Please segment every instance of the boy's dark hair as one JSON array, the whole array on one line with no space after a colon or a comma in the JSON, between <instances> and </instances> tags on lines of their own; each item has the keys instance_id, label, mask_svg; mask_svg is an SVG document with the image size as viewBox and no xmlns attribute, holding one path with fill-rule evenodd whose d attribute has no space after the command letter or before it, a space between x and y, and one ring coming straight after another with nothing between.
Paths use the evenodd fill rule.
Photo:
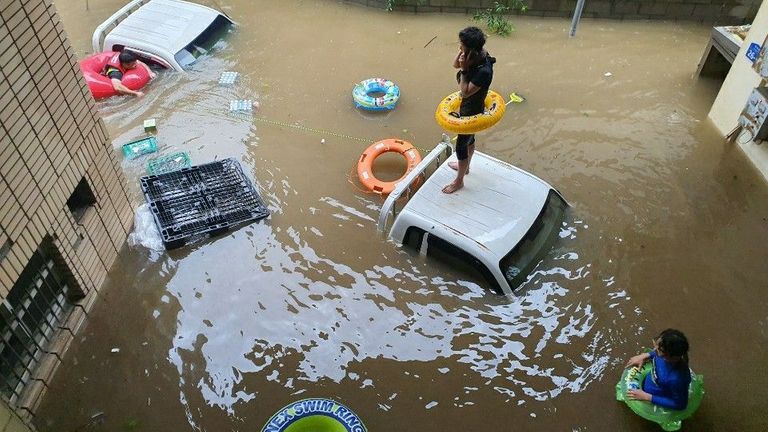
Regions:
<instances>
[{"instance_id":1,"label":"boy's dark hair","mask_svg":"<svg viewBox=\"0 0 768 432\"><path fill-rule=\"evenodd\" d=\"M688 356L689 344L685 335L680 331L673 329L666 329L659 334L657 341L659 347L666 355L676 359L679 359L681 364L687 366L688 362Z\"/></svg>"},{"instance_id":2,"label":"boy's dark hair","mask_svg":"<svg viewBox=\"0 0 768 432\"><path fill-rule=\"evenodd\" d=\"M468 48L473 50L478 51L482 50L484 45L486 41L486 38L482 30L475 26L471 26L465 28L459 32L459 40Z\"/></svg>"},{"instance_id":3,"label":"boy's dark hair","mask_svg":"<svg viewBox=\"0 0 768 432\"><path fill-rule=\"evenodd\" d=\"M119 62L122 64L129 64L135 62L137 59L136 55L131 52L127 51L122 51L119 56Z\"/></svg>"}]
</instances>

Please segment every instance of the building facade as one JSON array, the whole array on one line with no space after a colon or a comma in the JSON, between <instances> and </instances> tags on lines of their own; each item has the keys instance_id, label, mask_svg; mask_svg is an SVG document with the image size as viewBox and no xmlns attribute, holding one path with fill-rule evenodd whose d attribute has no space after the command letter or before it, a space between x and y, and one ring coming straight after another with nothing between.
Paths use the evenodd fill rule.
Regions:
<instances>
[{"instance_id":1,"label":"building facade","mask_svg":"<svg viewBox=\"0 0 768 432\"><path fill-rule=\"evenodd\" d=\"M736 145L740 148L767 182L768 180L768 143L762 139L758 139L748 130L736 130L741 115L753 91L759 88L765 91L768 86L768 78L764 72L759 74L754 65L762 63L768 65L768 6L763 3L740 49L733 62L708 115L709 118L722 135L729 138L731 142L723 145ZM746 54L749 49L755 45L762 48L760 54L761 59L757 62L753 62ZM767 105L763 104L760 110L765 110Z\"/></svg>"},{"instance_id":2,"label":"building facade","mask_svg":"<svg viewBox=\"0 0 768 432\"><path fill-rule=\"evenodd\" d=\"M65 351L84 320L131 227L133 215L120 165L103 122L98 114L58 15L50 0L0 0L0 336L0 431L19 430L13 421L31 418Z\"/></svg>"}]
</instances>

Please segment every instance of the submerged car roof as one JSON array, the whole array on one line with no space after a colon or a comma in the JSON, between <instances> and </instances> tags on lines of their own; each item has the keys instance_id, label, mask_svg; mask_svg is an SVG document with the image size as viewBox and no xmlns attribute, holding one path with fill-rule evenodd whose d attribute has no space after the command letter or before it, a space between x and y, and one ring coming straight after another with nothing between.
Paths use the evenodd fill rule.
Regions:
<instances>
[{"instance_id":1,"label":"submerged car roof","mask_svg":"<svg viewBox=\"0 0 768 432\"><path fill-rule=\"evenodd\" d=\"M431 175L401 211L399 217L412 213L435 227L439 226L501 259L515 246L531 227L546 202L551 186L537 177L514 166L479 152L474 152L470 172L464 179L464 188L452 194L444 194L441 189L455 179L457 173L445 162Z\"/></svg>"},{"instance_id":2,"label":"submerged car roof","mask_svg":"<svg viewBox=\"0 0 768 432\"><path fill-rule=\"evenodd\" d=\"M179 0L152 0L132 13L119 23L105 38L105 47L110 49L115 44L124 44L129 43L138 48L146 46L155 46L160 47L173 54L183 49L205 30L221 14L216 10L200 5Z\"/></svg>"}]
</instances>

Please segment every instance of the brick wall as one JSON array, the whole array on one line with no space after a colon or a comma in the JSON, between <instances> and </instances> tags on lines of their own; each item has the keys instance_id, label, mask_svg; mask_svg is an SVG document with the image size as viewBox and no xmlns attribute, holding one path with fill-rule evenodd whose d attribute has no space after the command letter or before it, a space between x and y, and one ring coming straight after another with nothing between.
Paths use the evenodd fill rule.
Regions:
<instances>
[{"instance_id":1,"label":"brick wall","mask_svg":"<svg viewBox=\"0 0 768 432\"><path fill-rule=\"evenodd\" d=\"M739 24L751 22L763 0L586 0L583 17L598 18L629 19L679 20L708 22L720 24ZM493 6L494 0L407 0L398 2L404 6L398 6L395 10L414 12L431 12L472 13ZM571 17L576 5L576 0L524 0L529 8L524 15L537 16ZM385 8L387 0L344 0L347 2L379 8Z\"/></svg>"},{"instance_id":2,"label":"brick wall","mask_svg":"<svg viewBox=\"0 0 768 432\"><path fill-rule=\"evenodd\" d=\"M48 238L53 245L56 257L73 288L84 296L71 318L51 351L55 354L67 347L123 245L132 224L133 215L120 165L78 66L78 61L68 41L57 13L50 0L0 0L0 298L5 298L34 252ZM78 184L85 179L96 201L76 220L67 202ZM50 355L39 363L46 368L31 381L42 390L60 361L60 355ZM32 414L40 398L32 397L18 402L18 407Z\"/></svg>"}]
</instances>

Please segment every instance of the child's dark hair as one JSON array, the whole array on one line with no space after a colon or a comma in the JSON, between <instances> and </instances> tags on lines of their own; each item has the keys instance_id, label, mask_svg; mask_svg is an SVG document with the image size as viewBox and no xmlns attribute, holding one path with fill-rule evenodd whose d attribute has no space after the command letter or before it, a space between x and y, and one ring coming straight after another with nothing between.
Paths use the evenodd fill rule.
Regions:
<instances>
[{"instance_id":1,"label":"child's dark hair","mask_svg":"<svg viewBox=\"0 0 768 432\"><path fill-rule=\"evenodd\" d=\"M465 28L459 32L459 39L466 47L470 49L478 52L482 50L486 41L486 38L482 30L475 26L471 26Z\"/></svg>"},{"instance_id":2,"label":"child's dark hair","mask_svg":"<svg viewBox=\"0 0 768 432\"><path fill-rule=\"evenodd\" d=\"M137 60L137 59L136 55L131 52L127 51L122 51L119 55L119 62L122 64L128 64L132 63Z\"/></svg>"},{"instance_id":3,"label":"child's dark hair","mask_svg":"<svg viewBox=\"0 0 768 432\"><path fill-rule=\"evenodd\" d=\"M688 356L689 344L685 335L680 331L673 329L666 329L657 336L657 343L663 354L671 360L677 363L679 367L688 367Z\"/></svg>"}]
</instances>

